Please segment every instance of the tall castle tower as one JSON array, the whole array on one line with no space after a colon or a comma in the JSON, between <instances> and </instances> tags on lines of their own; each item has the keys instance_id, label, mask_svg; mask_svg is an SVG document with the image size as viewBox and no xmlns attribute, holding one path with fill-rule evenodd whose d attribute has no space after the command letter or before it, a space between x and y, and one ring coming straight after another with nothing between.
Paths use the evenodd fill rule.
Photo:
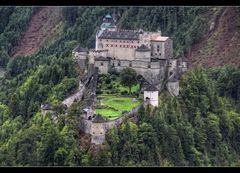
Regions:
<instances>
[{"instance_id":1,"label":"tall castle tower","mask_svg":"<svg viewBox=\"0 0 240 173\"><path fill-rule=\"evenodd\" d=\"M95 48L96 50L100 49L98 47L98 37L105 31L116 31L117 29L116 24L115 26L115 22L111 15L107 14L109 15L106 15L103 19L103 23L101 25L99 30L97 31L96 36L96 43Z\"/></svg>"}]
</instances>

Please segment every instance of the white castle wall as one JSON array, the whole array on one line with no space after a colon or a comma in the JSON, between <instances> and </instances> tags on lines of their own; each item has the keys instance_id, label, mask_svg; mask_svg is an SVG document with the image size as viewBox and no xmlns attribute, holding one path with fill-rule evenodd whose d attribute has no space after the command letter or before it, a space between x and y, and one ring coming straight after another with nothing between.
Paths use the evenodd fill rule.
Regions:
<instances>
[{"instance_id":1,"label":"white castle wall","mask_svg":"<svg viewBox=\"0 0 240 173\"><path fill-rule=\"evenodd\" d=\"M149 101L150 104L157 107L158 105L158 91L144 91L144 101L147 101L147 98L151 99Z\"/></svg>"}]
</instances>

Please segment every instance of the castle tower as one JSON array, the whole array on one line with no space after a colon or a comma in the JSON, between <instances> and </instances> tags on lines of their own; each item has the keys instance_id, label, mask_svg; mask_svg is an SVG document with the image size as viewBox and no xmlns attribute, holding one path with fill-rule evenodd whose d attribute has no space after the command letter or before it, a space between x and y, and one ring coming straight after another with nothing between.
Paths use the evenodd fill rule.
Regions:
<instances>
[{"instance_id":1,"label":"castle tower","mask_svg":"<svg viewBox=\"0 0 240 173\"><path fill-rule=\"evenodd\" d=\"M115 22L112 16L108 14L108 15L105 16L103 20L103 22L101 26L101 30L116 31L116 27Z\"/></svg>"},{"instance_id":2,"label":"castle tower","mask_svg":"<svg viewBox=\"0 0 240 173\"><path fill-rule=\"evenodd\" d=\"M155 107L158 107L158 96L159 92L157 88L153 85L149 85L144 91L144 102L148 102L150 104Z\"/></svg>"}]
</instances>

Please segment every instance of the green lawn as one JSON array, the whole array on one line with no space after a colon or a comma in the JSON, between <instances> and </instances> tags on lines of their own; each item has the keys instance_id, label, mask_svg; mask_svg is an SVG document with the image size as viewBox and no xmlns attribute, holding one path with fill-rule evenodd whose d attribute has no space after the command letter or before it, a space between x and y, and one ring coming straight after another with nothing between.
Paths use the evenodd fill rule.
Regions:
<instances>
[{"instance_id":1,"label":"green lawn","mask_svg":"<svg viewBox=\"0 0 240 173\"><path fill-rule=\"evenodd\" d=\"M104 117L111 119L114 119L120 116L121 116L123 111L129 111L136 107L140 104L140 101L135 99L131 97L124 97L115 95L111 95L105 94L106 95L102 95L98 96L98 100L100 100L100 105L104 105L110 107L108 108L98 108L96 109L96 113L100 114Z\"/></svg>"}]
</instances>

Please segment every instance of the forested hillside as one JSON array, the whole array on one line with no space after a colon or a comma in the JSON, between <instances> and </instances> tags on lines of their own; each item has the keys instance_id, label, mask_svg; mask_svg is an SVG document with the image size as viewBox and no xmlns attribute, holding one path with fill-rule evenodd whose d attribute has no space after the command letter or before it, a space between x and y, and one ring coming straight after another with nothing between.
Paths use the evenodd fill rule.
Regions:
<instances>
[{"instance_id":1,"label":"forested hillside","mask_svg":"<svg viewBox=\"0 0 240 173\"><path fill-rule=\"evenodd\" d=\"M165 92L161 93L159 109L141 108L138 113L138 121L128 121L124 123L117 129L113 129L108 133L106 142L97 153L93 153L94 147L81 143L82 138L79 132L79 116L83 103L74 103L68 114L64 114L60 102L76 90L78 81L82 73L74 61L71 54L72 49L79 44L84 47L93 48L96 29L101 24L103 16L108 13L115 14L119 28L136 29L141 28L145 30L154 31L161 29L163 35L170 36L173 40L175 57L187 55L189 50L197 51L203 48L200 44L204 45L202 39L206 40L205 36L209 31L211 24L209 18L213 12L220 14L227 11L222 7L87 7L54 7L56 13L49 15L47 19L41 19L41 15L45 14L43 10L50 10L42 7L0 7L1 22L0 29L0 166L83 166L88 165L157 166L177 166L181 165L194 166L235 166L240 164L240 105L240 67L228 66L207 69L198 67L187 73L181 80L181 89L179 97L171 97ZM42 116L40 112L40 104L51 101L58 117L58 122L53 121L50 115ZM192 52L191 60L195 57L208 59ZM30 39L39 41L30 48L33 42L28 43ZM235 28L233 38L239 36ZM237 46L233 46L230 50L238 51ZM239 8L235 8L234 14L239 14ZM219 20L216 31L218 30L222 20ZM40 28L39 32L34 30L34 27ZM210 39L207 44L215 44ZM194 65L203 61L198 60ZM36 21L43 22L36 25ZM193 47L199 44L198 49ZM239 60L234 63L239 65ZM233 32L229 28L228 33ZM236 39L233 43L239 43ZM29 34L34 31L30 38ZM217 57L213 60L218 62Z\"/></svg>"}]
</instances>

